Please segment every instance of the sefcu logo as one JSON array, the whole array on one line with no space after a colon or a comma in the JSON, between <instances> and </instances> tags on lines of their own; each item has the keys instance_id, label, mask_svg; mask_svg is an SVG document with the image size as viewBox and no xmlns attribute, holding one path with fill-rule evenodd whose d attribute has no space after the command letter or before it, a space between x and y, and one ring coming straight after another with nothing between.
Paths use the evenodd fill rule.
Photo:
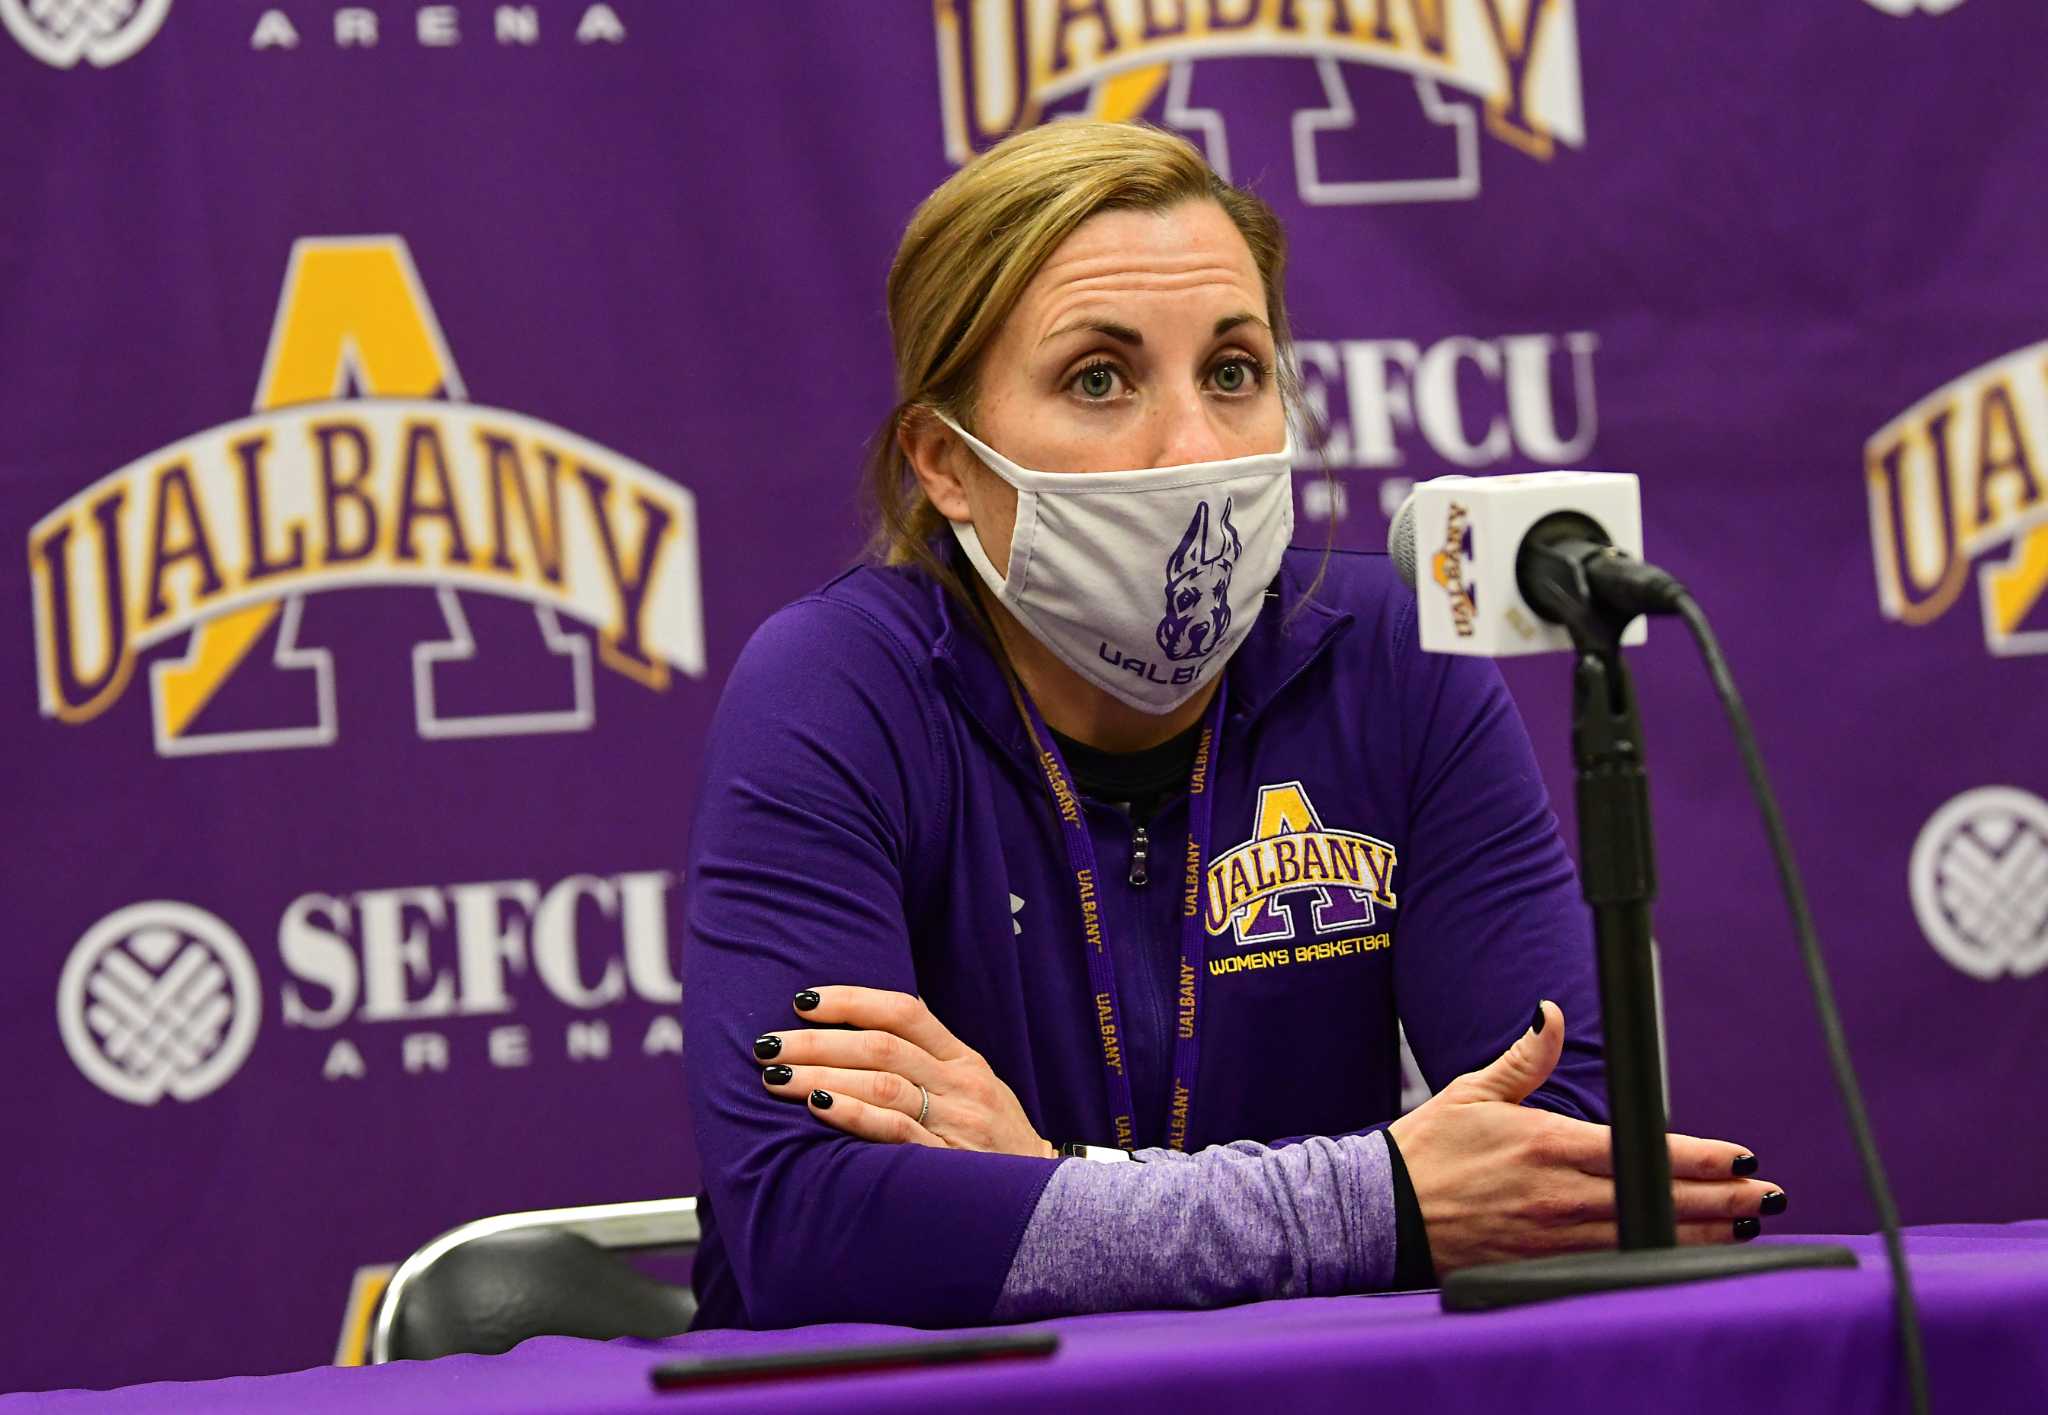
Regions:
<instances>
[{"instance_id":1,"label":"sefcu logo","mask_svg":"<svg viewBox=\"0 0 2048 1415\"><path fill-rule=\"evenodd\" d=\"M171 0L0 0L0 21L27 53L53 68L73 68L82 58L95 67L110 67L134 55L156 35L170 8Z\"/></svg>"},{"instance_id":2,"label":"sefcu logo","mask_svg":"<svg viewBox=\"0 0 2048 1415\"><path fill-rule=\"evenodd\" d=\"M1220 176L1231 176L1227 121L1207 87L1198 106L1196 69L1204 60L1294 57L1313 65L1316 95L1291 118L1296 189L1306 205L1345 205L1470 200L1480 192L1480 155L1474 111L1444 96L1446 87L1481 99L1491 136L1538 160L1550 160L1558 142L1582 148L1585 138L1574 0L1420 0L1406 4L1337 0L1318 5L1266 0L1031 0L997 5L939 0L935 8L941 102L947 153L955 163L1017 131L1057 117L1083 115L1118 121L1136 118L1159 104L1162 123L1193 135ZM1456 169L1422 177L1349 180L1325 176L1324 160L1340 145L1353 162L1371 153L1372 136L1360 123L1347 80L1360 67L1411 79L1424 119L1450 134Z\"/></svg>"},{"instance_id":3,"label":"sefcu logo","mask_svg":"<svg viewBox=\"0 0 2048 1415\"><path fill-rule=\"evenodd\" d=\"M2048 340L1976 368L1926 396L1872 435L1865 445L1865 475L1880 608L1886 618L1914 627L1932 624L1957 603L1970 583L1972 565L1983 561L1975 576L1985 643L1990 653L2003 656L2048 653Z\"/></svg>"},{"instance_id":4,"label":"sefcu logo","mask_svg":"<svg viewBox=\"0 0 2048 1415\"><path fill-rule=\"evenodd\" d=\"M542 993L564 1014L558 1053L572 1063L604 1061L613 1056L613 1021L640 1022L639 1055L678 1055L682 1034L673 1009L682 996L668 928L674 876L659 870L607 876L573 875L547 886L530 879L304 894L287 906L276 927L277 964L287 978L279 990L280 1048L296 1046L306 1066L331 1083L363 1078L373 1068L394 1066L406 1076L449 1071L459 1043L479 1043L485 1064L498 1070L528 1067L539 1053L535 1026L513 1019L527 993ZM184 902L154 901L121 908L90 928L72 949L60 976L57 1005L59 1036L82 1075L111 1096L138 1105L197 1100L222 1087L250 1056L264 1007L255 956L232 926Z\"/></svg>"},{"instance_id":5,"label":"sefcu logo","mask_svg":"<svg viewBox=\"0 0 2048 1415\"><path fill-rule=\"evenodd\" d=\"M308 594L367 587L418 586L434 590L447 635L412 649L416 731L425 739L584 731L596 720L588 640L563 628L562 616L596 628L600 662L653 692L668 689L672 668L701 677L704 661L694 497L682 486L582 436L515 412L471 404L403 239L307 238L294 245L251 416L211 428L144 456L88 486L38 520L28 538L41 712L74 726L98 718L122 699L146 650L189 632L185 655L153 665L149 683L155 751L164 756L329 746L339 735L333 664L326 650L299 643L302 606ZM533 605L537 653L557 668L561 684L545 709L460 712L443 708L443 677L477 654L458 590L522 599ZM216 712L237 674L260 680L260 720L250 722L247 700Z\"/></svg>"},{"instance_id":6,"label":"sefcu logo","mask_svg":"<svg viewBox=\"0 0 2048 1415\"><path fill-rule=\"evenodd\" d=\"M1316 934L1349 927L1370 928L1376 921L1375 907L1397 908L1392 876L1399 860L1394 846L1368 835L1325 827L1300 781L1259 787L1253 837L1219 855L1205 870L1204 926L1212 936L1230 932L1239 948L1296 938L1298 903L1282 897L1313 891L1312 921ZM1221 960L1211 971L1231 971L1228 960Z\"/></svg>"},{"instance_id":7,"label":"sefcu logo","mask_svg":"<svg viewBox=\"0 0 2048 1415\"><path fill-rule=\"evenodd\" d=\"M2020 979L2048 969L2048 801L2015 787L1997 786L1966 791L1937 811L1917 837L1908 870L1914 912L1928 941L1947 962L1968 975L1989 982L2007 974Z\"/></svg>"},{"instance_id":8,"label":"sefcu logo","mask_svg":"<svg viewBox=\"0 0 2048 1415\"><path fill-rule=\"evenodd\" d=\"M109 1095L139 1105L152 1105L167 1095L179 1101L197 1100L219 1088L242 1064L255 1041L261 1004L260 985L253 959L233 930L216 916L183 903L156 901L124 907L95 924L73 947L60 977L57 1010L60 1036L69 1055L85 1076Z\"/></svg>"},{"instance_id":9,"label":"sefcu logo","mask_svg":"<svg viewBox=\"0 0 2048 1415\"><path fill-rule=\"evenodd\" d=\"M1473 636L1477 610L1476 586L1470 577L1467 568L1473 556L1473 532L1470 525L1468 508L1454 502L1449 505L1444 545L1432 557L1431 576L1435 583L1445 591L1449 599L1454 630L1459 637Z\"/></svg>"},{"instance_id":10,"label":"sefcu logo","mask_svg":"<svg viewBox=\"0 0 2048 1415\"><path fill-rule=\"evenodd\" d=\"M1580 330L1560 334L1528 333L1485 338L1455 335L1424 344L1395 338L1295 341L1306 406L1325 434L1316 452L1327 467L1379 471L1399 468L1413 456L1479 471L1518 459L1552 467L1579 464L1591 453L1599 431L1594 364L1600 341L1594 331Z\"/></svg>"}]
</instances>

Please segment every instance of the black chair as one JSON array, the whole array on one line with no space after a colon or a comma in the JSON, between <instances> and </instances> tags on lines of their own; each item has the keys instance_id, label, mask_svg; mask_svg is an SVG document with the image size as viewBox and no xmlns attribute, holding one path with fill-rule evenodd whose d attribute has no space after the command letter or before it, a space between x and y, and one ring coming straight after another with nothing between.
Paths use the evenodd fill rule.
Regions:
<instances>
[{"instance_id":1,"label":"black chair","mask_svg":"<svg viewBox=\"0 0 2048 1415\"><path fill-rule=\"evenodd\" d=\"M503 1214L467 1223L425 1244L400 1265L379 1300L368 1353L369 1364L459 1354L499 1354L535 1335L564 1335L599 1339L673 1336L686 1331L695 1315L695 1299L688 1287L657 1281L628 1263L623 1253L693 1250L701 1238L694 1197Z\"/></svg>"}]
</instances>

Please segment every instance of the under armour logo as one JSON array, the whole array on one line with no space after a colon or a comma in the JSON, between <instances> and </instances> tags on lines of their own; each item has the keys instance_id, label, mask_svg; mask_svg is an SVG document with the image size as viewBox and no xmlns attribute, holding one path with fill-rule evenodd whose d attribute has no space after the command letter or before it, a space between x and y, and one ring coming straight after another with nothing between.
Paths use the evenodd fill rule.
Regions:
<instances>
[{"instance_id":1,"label":"under armour logo","mask_svg":"<svg viewBox=\"0 0 2048 1415\"><path fill-rule=\"evenodd\" d=\"M260 982L247 948L226 924L207 912L173 901L155 901L126 907L100 921L78 941L66 963L59 985L58 1020L65 1047L85 1077L111 1095L141 1106L154 1104L166 1094L186 1102L213 1092L237 1070L253 1044L261 1006Z\"/></svg>"},{"instance_id":2,"label":"under armour logo","mask_svg":"<svg viewBox=\"0 0 2048 1415\"><path fill-rule=\"evenodd\" d=\"M1021 925L1017 917L1025 903L1023 898L1011 892L1008 897L1012 921L1013 936L1021 936Z\"/></svg>"}]
</instances>

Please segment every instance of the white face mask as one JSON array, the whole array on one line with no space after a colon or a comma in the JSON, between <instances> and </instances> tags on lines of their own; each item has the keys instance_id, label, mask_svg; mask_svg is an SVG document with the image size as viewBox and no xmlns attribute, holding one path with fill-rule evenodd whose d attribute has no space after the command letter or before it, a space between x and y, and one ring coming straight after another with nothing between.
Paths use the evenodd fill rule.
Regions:
<instances>
[{"instance_id":1,"label":"white face mask","mask_svg":"<svg viewBox=\"0 0 2048 1415\"><path fill-rule=\"evenodd\" d=\"M995 570L970 522L948 522L982 580L1029 632L1087 681L1140 711L1161 715L1184 703L1217 674L1249 633L1293 533L1292 436L1279 452L1174 467L1093 473L1047 473L1018 467L941 414L987 467L1019 493L1006 577Z\"/></svg>"}]
</instances>

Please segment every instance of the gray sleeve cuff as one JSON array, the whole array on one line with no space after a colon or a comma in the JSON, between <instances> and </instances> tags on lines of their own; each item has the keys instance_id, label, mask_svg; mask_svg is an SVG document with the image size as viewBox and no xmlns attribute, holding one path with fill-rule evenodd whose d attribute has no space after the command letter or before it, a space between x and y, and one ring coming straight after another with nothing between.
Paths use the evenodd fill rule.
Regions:
<instances>
[{"instance_id":1,"label":"gray sleeve cuff","mask_svg":"<svg viewBox=\"0 0 2048 1415\"><path fill-rule=\"evenodd\" d=\"M990 1320L1001 1322L1098 1311L1226 1305L1260 1299L1382 1290L1392 1282L1396 1257L1396 1218L1386 1141L1378 1131L1362 1135L1315 1137L1278 1149L1243 1140L1189 1155L1165 1150L1141 1150L1142 1165L1063 1161L1047 1183L1022 1238Z\"/></svg>"}]
</instances>

